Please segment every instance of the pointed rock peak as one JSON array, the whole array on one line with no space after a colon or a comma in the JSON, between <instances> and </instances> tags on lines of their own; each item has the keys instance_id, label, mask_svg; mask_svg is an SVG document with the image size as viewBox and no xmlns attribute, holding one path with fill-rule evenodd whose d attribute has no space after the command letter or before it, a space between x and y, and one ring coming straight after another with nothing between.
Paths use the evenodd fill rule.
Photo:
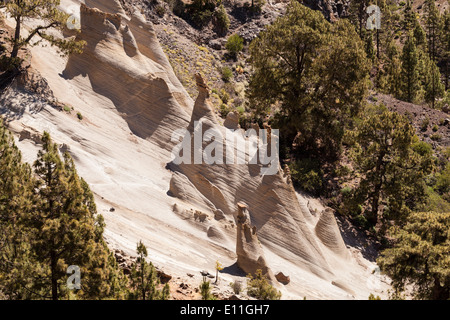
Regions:
<instances>
[{"instance_id":1,"label":"pointed rock peak","mask_svg":"<svg viewBox=\"0 0 450 320\"><path fill-rule=\"evenodd\" d=\"M346 250L346 246L340 232L339 227L336 221L334 214L334 210L328 207L322 211L320 218L315 227L315 233L325 246L326 246L337 254L345 258L348 258L348 251Z\"/></svg>"},{"instance_id":2,"label":"pointed rock peak","mask_svg":"<svg viewBox=\"0 0 450 320\"><path fill-rule=\"evenodd\" d=\"M204 77L201 74L197 73L195 77L199 93L195 101L190 123L187 129L191 132L195 128L194 123L197 121L202 121L204 130L220 125L213 111L211 104L209 100L209 89Z\"/></svg>"},{"instance_id":3,"label":"pointed rock peak","mask_svg":"<svg viewBox=\"0 0 450 320\"><path fill-rule=\"evenodd\" d=\"M125 18L127 18L126 14L120 2L120 0L86 0L85 2L87 7L94 8L96 8L103 12L114 15L116 14L120 15ZM81 5L85 5L82 2Z\"/></svg>"},{"instance_id":4,"label":"pointed rock peak","mask_svg":"<svg viewBox=\"0 0 450 320\"><path fill-rule=\"evenodd\" d=\"M200 94L202 93L206 93L206 97L209 97L209 88L205 81L204 77L199 73L196 73L195 76L197 86Z\"/></svg>"},{"instance_id":5,"label":"pointed rock peak","mask_svg":"<svg viewBox=\"0 0 450 320\"><path fill-rule=\"evenodd\" d=\"M117 30L120 28L122 17L118 12L114 14L105 12L97 8L91 8L82 3L80 5L80 11L81 23L82 33L85 26L88 25L92 28L94 25L91 20L91 18L98 19L102 22L108 20L114 25ZM85 21L83 20L87 20L90 22Z\"/></svg>"},{"instance_id":6,"label":"pointed rock peak","mask_svg":"<svg viewBox=\"0 0 450 320\"><path fill-rule=\"evenodd\" d=\"M238 207L237 216L238 222L242 224L246 222L247 219L249 219L248 206L244 203L242 202L238 202L237 207Z\"/></svg>"}]
</instances>

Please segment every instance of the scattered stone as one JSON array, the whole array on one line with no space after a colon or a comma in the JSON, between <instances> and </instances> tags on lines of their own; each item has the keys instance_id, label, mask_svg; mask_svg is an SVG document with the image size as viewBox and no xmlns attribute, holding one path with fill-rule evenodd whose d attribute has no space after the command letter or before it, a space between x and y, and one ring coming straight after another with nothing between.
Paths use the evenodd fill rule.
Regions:
<instances>
[{"instance_id":1,"label":"scattered stone","mask_svg":"<svg viewBox=\"0 0 450 320\"><path fill-rule=\"evenodd\" d=\"M160 282L163 284L165 284L171 280L172 278L172 276L165 273L165 272L158 268L156 268L157 273L159 278L160 278Z\"/></svg>"},{"instance_id":2,"label":"scattered stone","mask_svg":"<svg viewBox=\"0 0 450 320\"><path fill-rule=\"evenodd\" d=\"M286 284L290 283L290 277L285 275L284 274L284 273L280 271L281 272L279 272L275 274L275 278L281 283L285 285L288 285Z\"/></svg>"},{"instance_id":3,"label":"scattered stone","mask_svg":"<svg viewBox=\"0 0 450 320\"><path fill-rule=\"evenodd\" d=\"M208 217L208 214L204 213L200 211L196 210L194 213L194 219L200 221L200 222L204 222Z\"/></svg>"},{"instance_id":4,"label":"scattered stone","mask_svg":"<svg viewBox=\"0 0 450 320\"><path fill-rule=\"evenodd\" d=\"M188 289L189 285L184 283L182 283L178 286L181 288L185 290Z\"/></svg>"},{"instance_id":5,"label":"scattered stone","mask_svg":"<svg viewBox=\"0 0 450 320\"><path fill-rule=\"evenodd\" d=\"M111 212L115 212L115 208L113 207L112 207L108 210Z\"/></svg>"},{"instance_id":6,"label":"scattered stone","mask_svg":"<svg viewBox=\"0 0 450 320\"><path fill-rule=\"evenodd\" d=\"M203 277L207 277L209 274L209 272L203 270L201 271L200 272Z\"/></svg>"},{"instance_id":7,"label":"scattered stone","mask_svg":"<svg viewBox=\"0 0 450 320\"><path fill-rule=\"evenodd\" d=\"M221 42L215 39L209 41L209 46L214 49L216 50L220 50L222 49L222 45Z\"/></svg>"},{"instance_id":8,"label":"scattered stone","mask_svg":"<svg viewBox=\"0 0 450 320\"><path fill-rule=\"evenodd\" d=\"M225 218L225 215L221 209L216 209L214 212L214 216L215 220L220 220Z\"/></svg>"}]
</instances>

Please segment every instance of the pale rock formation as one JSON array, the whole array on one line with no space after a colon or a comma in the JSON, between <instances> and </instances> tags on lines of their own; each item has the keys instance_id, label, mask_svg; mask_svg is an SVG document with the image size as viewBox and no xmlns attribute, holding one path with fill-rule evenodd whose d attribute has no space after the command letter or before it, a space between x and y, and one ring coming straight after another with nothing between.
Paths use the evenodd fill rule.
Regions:
<instances>
[{"instance_id":1,"label":"pale rock formation","mask_svg":"<svg viewBox=\"0 0 450 320\"><path fill-rule=\"evenodd\" d=\"M136 11L128 21L124 16L123 10L118 10L118 0L111 3L107 2L95 2L97 8L91 8L81 3L80 14L81 31L77 38L87 42L82 54L78 55L71 55L63 73L65 79L73 79L80 75L89 78L92 88L95 92L108 98L113 102L117 110L127 122L132 133L144 139L150 139L162 147L170 150L172 145L171 136L174 127L182 127L186 126L192 102L169 66L167 59L159 46L151 25L145 22L144 18ZM110 9L105 12L98 9L106 7Z\"/></svg>"},{"instance_id":2,"label":"pale rock formation","mask_svg":"<svg viewBox=\"0 0 450 320\"><path fill-rule=\"evenodd\" d=\"M196 75L199 94L195 102L190 122L187 128L188 132L195 132L202 134L212 128L219 136L215 139L224 143L223 164L195 164L194 154L196 150L193 135L189 144L191 152L191 162L177 164L169 163L167 167L174 171L173 180L182 180L189 181L189 190L193 187L199 192L195 201L199 206L206 197L214 206L208 205L211 211L221 210L226 217L232 217L235 211L236 203L242 202L247 204L251 210L251 223L259 230L258 235L259 239L263 245L280 254L286 259L323 277L332 272L314 236L308 226L292 185L287 182L287 178L280 169L276 175L261 175L261 164L226 164L227 143L225 136L234 135L235 139L250 139L243 136L240 130L230 133L229 129L221 126L215 114L212 110L208 89L200 75ZM203 140L199 150L204 150L211 142ZM238 154L237 145L234 145L234 154ZM241 150L249 158L248 150ZM185 196L179 199L186 200ZM172 180L171 185L176 183Z\"/></svg>"},{"instance_id":3,"label":"pale rock formation","mask_svg":"<svg viewBox=\"0 0 450 320\"><path fill-rule=\"evenodd\" d=\"M315 232L318 237L322 242L328 248L338 255L344 258L349 258L349 254L346 247L341 235L340 231L334 216L333 210L330 208L326 208L321 214L318 222L315 227Z\"/></svg>"},{"instance_id":4,"label":"pale rock formation","mask_svg":"<svg viewBox=\"0 0 450 320\"><path fill-rule=\"evenodd\" d=\"M260 243L256 234L256 227L251 224L250 216L247 205L241 202L237 204L236 222L237 228L236 255L237 253L237 265L246 273L255 274L258 269L260 269L264 275L273 281L274 277L272 272L268 266Z\"/></svg>"},{"instance_id":5,"label":"pale rock formation","mask_svg":"<svg viewBox=\"0 0 450 320\"><path fill-rule=\"evenodd\" d=\"M236 111L231 111L233 112L229 112L224 122L224 126L229 129L234 130L236 130L240 128L239 121L239 113Z\"/></svg>"}]
</instances>

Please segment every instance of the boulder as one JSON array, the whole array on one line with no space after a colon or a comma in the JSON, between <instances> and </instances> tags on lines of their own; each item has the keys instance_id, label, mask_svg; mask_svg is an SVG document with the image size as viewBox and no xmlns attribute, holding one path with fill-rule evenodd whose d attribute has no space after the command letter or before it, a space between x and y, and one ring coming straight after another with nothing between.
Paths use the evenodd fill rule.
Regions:
<instances>
[{"instance_id":1,"label":"boulder","mask_svg":"<svg viewBox=\"0 0 450 320\"><path fill-rule=\"evenodd\" d=\"M278 281L279 282L285 285L288 285L286 284L290 283L290 277L285 275L284 274L284 273L280 271L281 272L276 273L275 276L275 277Z\"/></svg>"},{"instance_id":2,"label":"boulder","mask_svg":"<svg viewBox=\"0 0 450 320\"><path fill-rule=\"evenodd\" d=\"M229 129L236 130L240 128L239 121L239 113L236 111L231 111L233 112L229 112L224 122L224 126Z\"/></svg>"},{"instance_id":3,"label":"boulder","mask_svg":"<svg viewBox=\"0 0 450 320\"><path fill-rule=\"evenodd\" d=\"M213 39L209 41L209 46L214 49L216 50L220 50L222 49L222 45L221 42L215 39Z\"/></svg>"}]
</instances>

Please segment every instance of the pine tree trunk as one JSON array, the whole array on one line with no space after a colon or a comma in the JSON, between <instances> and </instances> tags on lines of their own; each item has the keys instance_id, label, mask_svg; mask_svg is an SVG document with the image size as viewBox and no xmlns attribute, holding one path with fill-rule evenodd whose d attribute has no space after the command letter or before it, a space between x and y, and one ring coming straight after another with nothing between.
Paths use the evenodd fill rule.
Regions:
<instances>
[{"instance_id":1,"label":"pine tree trunk","mask_svg":"<svg viewBox=\"0 0 450 320\"><path fill-rule=\"evenodd\" d=\"M439 279L435 276L434 277L434 284L432 290L432 299L435 300L448 300L449 298L449 289L444 287L440 285L440 283Z\"/></svg>"},{"instance_id":2,"label":"pine tree trunk","mask_svg":"<svg viewBox=\"0 0 450 320\"><path fill-rule=\"evenodd\" d=\"M369 217L368 216L368 221L369 221L371 225L376 226L376 225L378 221L378 214L379 202L380 186L376 186L373 195L372 200L372 204L371 213Z\"/></svg>"},{"instance_id":3,"label":"pine tree trunk","mask_svg":"<svg viewBox=\"0 0 450 320\"><path fill-rule=\"evenodd\" d=\"M143 300L146 300L145 283L144 278L144 264L143 260L144 258L145 257L141 256L141 280L142 290L142 294Z\"/></svg>"},{"instance_id":4,"label":"pine tree trunk","mask_svg":"<svg viewBox=\"0 0 450 320\"><path fill-rule=\"evenodd\" d=\"M379 33L379 29L376 29L376 36L377 52L377 59L380 59L380 48Z\"/></svg>"},{"instance_id":5,"label":"pine tree trunk","mask_svg":"<svg viewBox=\"0 0 450 320\"><path fill-rule=\"evenodd\" d=\"M16 21L16 25L14 39L14 43L13 48L11 54L11 58L16 58L18 54L19 49L19 45L21 28L21 18L20 16L15 19Z\"/></svg>"},{"instance_id":6,"label":"pine tree trunk","mask_svg":"<svg viewBox=\"0 0 450 320\"><path fill-rule=\"evenodd\" d=\"M368 218L369 222L375 227L378 221L378 212L380 195L382 186L384 173L385 169L383 167L383 159L385 155L385 152L382 152L378 157L376 166L375 171L377 175L380 178L375 183L371 206L372 206L370 215Z\"/></svg>"},{"instance_id":7,"label":"pine tree trunk","mask_svg":"<svg viewBox=\"0 0 450 320\"><path fill-rule=\"evenodd\" d=\"M363 23L364 17L364 6L363 2L360 3L359 12L359 33L361 40L362 38Z\"/></svg>"},{"instance_id":8,"label":"pine tree trunk","mask_svg":"<svg viewBox=\"0 0 450 320\"><path fill-rule=\"evenodd\" d=\"M435 106L435 78L434 71L433 69L432 78L432 107L434 110Z\"/></svg>"},{"instance_id":9,"label":"pine tree trunk","mask_svg":"<svg viewBox=\"0 0 450 320\"><path fill-rule=\"evenodd\" d=\"M51 263L51 275L52 295L52 300L58 300L58 296L57 279L56 273L57 271L57 266L56 255L54 251L51 251L50 255Z\"/></svg>"}]
</instances>

